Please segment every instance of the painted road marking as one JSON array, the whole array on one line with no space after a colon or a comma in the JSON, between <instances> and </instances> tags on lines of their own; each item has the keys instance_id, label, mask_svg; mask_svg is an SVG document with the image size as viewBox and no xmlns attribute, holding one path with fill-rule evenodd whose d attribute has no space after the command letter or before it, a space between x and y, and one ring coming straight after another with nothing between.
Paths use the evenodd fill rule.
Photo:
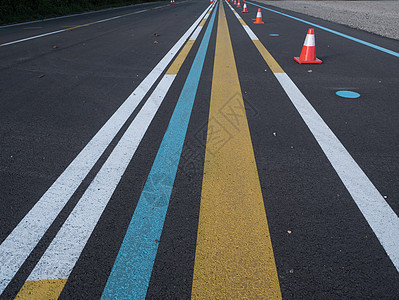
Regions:
<instances>
[{"instance_id":1,"label":"painted road marking","mask_svg":"<svg viewBox=\"0 0 399 300\"><path fill-rule=\"evenodd\" d=\"M248 124L226 18L222 2L221 1L219 14L211 96L201 200L192 292L192 299L281 299L281 294L266 215Z\"/></svg>"},{"instance_id":2,"label":"painted road marking","mask_svg":"<svg viewBox=\"0 0 399 300\"><path fill-rule=\"evenodd\" d=\"M59 33L67 31L69 29L64 29L60 30L52 32L39 35L27 38L14 41L2 44L0 44L0 48L1 47L14 44L20 43L26 41L43 37L56 34Z\"/></svg>"},{"instance_id":3,"label":"painted road marking","mask_svg":"<svg viewBox=\"0 0 399 300\"><path fill-rule=\"evenodd\" d=\"M336 94L337 95L344 98L355 99L360 97L360 94L356 92L351 91L347 91L343 90L344 91L337 91Z\"/></svg>"},{"instance_id":4,"label":"painted road marking","mask_svg":"<svg viewBox=\"0 0 399 300\"><path fill-rule=\"evenodd\" d=\"M26 38L1 44L0 43L0 47L11 45L39 38L64 32L79 28L91 26L92 25L101 23L120 18L137 14L164 7L168 7L170 5L166 5L153 8L138 11L106 19L101 20L90 23L79 25L60 30L47 33L38 35L31 37Z\"/></svg>"},{"instance_id":5,"label":"painted road marking","mask_svg":"<svg viewBox=\"0 0 399 300\"><path fill-rule=\"evenodd\" d=\"M259 40L253 40L254 43L273 72L275 76L308 127L330 162L375 234L395 267L399 272L399 218L392 209L367 176L362 170L339 140L306 98L293 82L272 57L270 54ZM232 10L234 9L229 5Z\"/></svg>"},{"instance_id":6,"label":"painted road marking","mask_svg":"<svg viewBox=\"0 0 399 300\"><path fill-rule=\"evenodd\" d=\"M209 6L170 50L132 93L85 147L34 206L4 241L0 246L0 286L0 296L26 259L48 229L54 220L77 189L113 139L153 85L195 29L210 7Z\"/></svg>"},{"instance_id":7,"label":"painted road marking","mask_svg":"<svg viewBox=\"0 0 399 300\"><path fill-rule=\"evenodd\" d=\"M18 295L21 299L35 295L40 296L45 287L47 295L51 293L51 298L58 298L70 274L111 197L140 143L152 120L158 110L175 78L180 67L192 46L193 42L189 40L170 68L177 73L172 74L168 70L152 94L124 134L66 221L32 272Z\"/></svg>"},{"instance_id":8,"label":"painted road marking","mask_svg":"<svg viewBox=\"0 0 399 300\"><path fill-rule=\"evenodd\" d=\"M284 16L301 22L321 29L334 34L345 38L364 45L375 49L394 56L399 57L399 53L382 47L350 36L339 32L320 25L310 22L304 20L272 9L247 1L247 3L267 10Z\"/></svg>"},{"instance_id":9,"label":"painted road marking","mask_svg":"<svg viewBox=\"0 0 399 300\"><path fill-rule=\"evenodd\" d=\"M201 74L215 18L216 9L211 18L179 98L154 162L137 205L103 293L102 299L145 299L159 243L155 243L160 239L181 154Z\"/></svg>"}]
</instances>

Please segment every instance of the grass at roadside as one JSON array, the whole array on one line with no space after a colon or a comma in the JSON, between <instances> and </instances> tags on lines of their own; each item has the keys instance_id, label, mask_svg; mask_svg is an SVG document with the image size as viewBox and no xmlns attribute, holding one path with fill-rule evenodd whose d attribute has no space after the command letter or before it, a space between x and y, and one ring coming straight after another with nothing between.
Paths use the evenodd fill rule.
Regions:
<instances>
[{"instance_id":1,"label":"grass at roadside","mask_svg":"<svg viewBox=\"0 0 399 300\"><path fill-rule=\"evenodd\" d=\"M0 0L0 23L1 25L42 19L93 10L134 4L155 1L157 0Z\"/></svg>"}]
</instances>

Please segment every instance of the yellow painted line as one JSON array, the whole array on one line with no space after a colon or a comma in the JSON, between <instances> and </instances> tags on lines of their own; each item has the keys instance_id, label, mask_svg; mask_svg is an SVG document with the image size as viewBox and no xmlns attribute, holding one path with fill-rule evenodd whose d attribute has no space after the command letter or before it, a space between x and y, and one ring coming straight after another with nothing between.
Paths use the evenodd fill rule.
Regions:
<instances>
[{"instance_id":1,"label":"yellow painted line","mask_svg":"<svg viewBox=\"0 0 399 300\"><path fill-rule=\"evenodd\" d=\"M237 14L232 6L228 3L227 4L233 12L234 13L236 17L244 28L244 29L248 34L258 50L273 73L285 73L284 71L269 52L252 31L247 25L243 19Z\"/></svg>"},{"instance_id":2,"label":"yellow painted line","mask_svg":"<svg viewBox=\"0 0 399 300\"><path fill-rule=\"evenodd\" d=\"M269 66L272 70L275 76L294 106L320 146L326 156L344 184L369 225L376 235L380 243L396 268L399 272L399 256L397 255L399 246L399 218L364 172L311 104L291 79L282 69L266 49L259 41L255 43L256 36L248 26L245 30L253 41ZM376 47L382 51L394 55L398 53L380 47ZM234 9L226 2L234 12ZM376 48L374 44L370 46Z\"/></svg>"},{"instance_id":3,"label":"yellow painted line","mask_svg":"<svg viewBox=\"0 0 399 300\"><path fill-rule=\"evenodd\" d=\"M58 280L48 280L26 281L15 299L47 299L58 299L59 296L67 281L67 279L62 279ZM177 74L185 60L195 41L195 40L188 40L183 48L175 59L170 67L166 73L168 75L177 75ZM211 12L213 8L212 6Z\"/></svg>"},{"instance_id":4,"label":"yellow painted line","mask_svg":"<svg viewBox=\"0 0 399 300\"><path fill-rule=\"evenodd\" d=\"M191 37L187 42L174 61L167 71L166 74L175 75L178 73L187 56L191 49L198 35L195 35L198 29L199 31L201 31L207 20L209 15L212 13L214 5L211 8L204 18L200 23L197 28L197 29L193 34L196 37Z\"/></svg>"},{"instance_id":5,"label":"yellow painted line","mask_svg":"<svg viewBox=\"0 0 399 300\"><path fill-rule=\"evenodd\" d=\"M281 295L275 262L258 174L243 100L225 13L222 3L220 4L209 117L198 231L192 290L192 299L281 299Z\"/></svg>"},{"instance_id":6,"label":"yellow painted line","mask_svg":"<svg viewBox=\"0 0 399 300\"><path fill-rule=\"evenodd\" d=\"M15 299L19 299L40 300L44 299L48 300L53 299L58 299L59 295L61 294L62 290L65 285L67 280L61 279L57 280L46 280L30 281L26 281L22 288L17 295Z\"/></svg>"},{"instance_id":7,"label":"yellow painted line","mask_svg":"<svg viewBox=\"0 0 399 300\"><path fill-rule=\"evenodd\" d=\"M275 73L285 73L284 71L272 56L265 47L259 40L253 40L253 42L264 59L274 74Z\"/></svg>"},{"instance_id":8,"label":"yellow painted line","mask_svg":"<svg viewBox=\"0 0 399 300\"><path fill-rule=\"evenodd\" d=\"M246 24L242 18L239 18L239 20L242 25L246 25Z\"/></svg>"},{"instance_id":9,"label":"yellow painted line","mask_svg":"<svg viewBox=\"0 0 399 300\"><path fill-rule=\"evenodd\" d=\"M180 69L192 47L195 41L196 40L188 40L187 42L181 51L172 64L167 71L166 74L171 74L176 75Z\"/></svg>"},{"instance_id":10,"label":"yellow painted line","mask_svg":"<svg viewBox=\"0 0 399 300\"><path fill-rule=\"evenodd\" d=\"M67 281L67 279L62 279L60 280L30 280L26 281L15 299L58 299L59 296ZM174 75L173 78L176 76L181 66L184 62L195 41L195 37L193 40L188 40L183 48L175 59L170 67L166 73L168 75ZM197 29L202 29L202 27L198 26ZM209 10L212 11L213 7Z\"/></svg>"},{"instance_id":11,"label":"yellow painted line","mask_svg":"<svg viewBox=\"0 0 399 300\"><path fill-rule=\"evenodd\" d=\"M93 23L89 23L85 24L72 27L70 27L64 30L71 30L79 28L85 27L99 23L97 22L91 22Z\"/></svg>"}]
</instances>

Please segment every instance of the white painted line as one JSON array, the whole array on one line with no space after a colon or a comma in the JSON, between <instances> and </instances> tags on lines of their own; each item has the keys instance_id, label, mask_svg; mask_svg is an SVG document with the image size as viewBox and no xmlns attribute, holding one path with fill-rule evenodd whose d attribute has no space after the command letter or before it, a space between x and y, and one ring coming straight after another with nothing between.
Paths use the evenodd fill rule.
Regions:
<instances>
[{"instance_id":1,"label":"white painted line","mask_svg":"<svg viewBox=\"0 0 399 300\"><path fill-rule=\"evenodd\" d=\"M138 147L148 128L164 99L177 74L165 74L151 95L130 125L86 191L81 198L32 272L27 280L66 279L68 278L95 227ZM197 27L201 30L203 26Z\"/></svg>"},{"instance_id":2,"label":"white painted line","mask_svg":"<svg viewBox=\"0 0 399 300\"><path fill-rule=\"evenodd\" d=\"M244 25L243 26L243 27L249 36L251 40L259 40L258 38L249 27L250 26Z\"/></svg>"},{"instance_id":3,"label":"white painted line","mask_svg":"<svg viewBox=\"0 0 399 300\"><path fill-rule=\"evenodd\" d=\"M385 200L339 140L320 116L305 97L288 76L286 73L274 73L277 79L312 133L357 205L396 268L399 272L399 218Z\"/></svg>"},{"instance_id":4,"label":"white painted line","mask_svg":"<svg viewBox=\"0 0 399 300\"><path fill-rule=\"evenodd\" d=\"M381 244L397 270L399 271L399 218L376 188L328 126L295 84L286 73L273 73L312 133L357 205L368 223L376 235ZM252 40L251 35L256 36L249 27L246 31Z\"/></svg>"},{"instance_id":5,"label":"white painted line","mask_svg":"<svg viewBox=\"0 0 399 300\"><path fill-rule=\"evenodd\" d=\"M201 32L202 26L199 26L194 32L189 39L190 40L196 40L200 32Z\"/></svg>"},{"instance_id":6,"label":"white painted line","mask_svg":"<svg viewBox=\"0 0 399 300\"><path fill-rule=\"evenodd\" d=\"M98 21L95 23L99 23L106 22L112 20L118 19L122 17L123 16L118 16L114 17ZM143 12L142 10L141 12Z\"/></svg>"},{"instance_id":7,"label":"white painted line","mask_svg":"<svg viewBox=\"0 0 399 300\"><path fill-rule=\"evenodd\" d=\"M147 76L112 116L59 177L3 242L0 247L0 296L31 252L40 240L68 201L113 139L141 101L174 57L197 26L211 6L209 6Z\"/></svg>"},{"instance_id":8,"label":"white painted line","mask_svg":"<svg viewBox=\"0 0 399 300\"><path fill-rule=\"evenodd\" d=\"M72 26L69 28L64 29L56 31L38 35L18 40L0 44L0 46L6 46L23 42L43 37L60 33L64 32L81 27L83 27L88 24L83 24L79 26ZM127 16L133 15L159 8L167 7L168 5L164 6L161 6L154 8L139 11L131 13L110 18L97 21L89 24L91 25L101 23Z\"/></svg>"},{"instance_id":9,"label":"white painted line","mask_svg":"<svg viewBox=\"0 0 399 300\"><path fill-rule=\"evenodd\" d=\"M260 40L259 39L251 29L248 25L242 25L244 29L247 33L252 41L256 40ZM231 9L234 13L236 17L238 20L242 19L240 15L233 9L227 1L226 2Z\"/></svg>"},{"instance_id":10,"label":"white painted line","mask_svg":"<svg viewBox=\"0 0 399 300\"><path fill-rule=\"evenodd\" d=\"M30 40L35 39L42 37L43 37L56 34L59 33L64 32L68 29L64 29L60 30L43 34L35 36L22 39L6 43L0 45L2 46L6 46L19 43Z\"/></svg>"},{"instance_id":11,"label":"white painted line","mask_svg":"<svg viewBox=\"0 0 399 300\"><path fill-rule=\"evenodd\" d=\"M177 75L165 75L143 107L128 128L86 191L38 263L27 280L62 279L67 279L71 272L97 223L133 156L164 98L174 80Z\"/></svg>"}]
</instances>

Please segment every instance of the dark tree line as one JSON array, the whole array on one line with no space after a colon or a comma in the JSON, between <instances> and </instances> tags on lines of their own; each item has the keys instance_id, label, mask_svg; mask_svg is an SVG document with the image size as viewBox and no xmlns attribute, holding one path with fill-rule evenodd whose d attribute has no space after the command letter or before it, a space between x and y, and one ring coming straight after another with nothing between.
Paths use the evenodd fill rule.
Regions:
<instances>
[{"instance_id":1,"label":"dark tree line","mask_svg":"<svg viewBox=\"0 0 399 300\"><path fill-rule=\"evenodd\" d=\"M0 0L0 24L4 24L51 17L90 10L98 9L115 6L126 5L143 2L155 1L153 0Z\"/></svg>"}]
</instances>

